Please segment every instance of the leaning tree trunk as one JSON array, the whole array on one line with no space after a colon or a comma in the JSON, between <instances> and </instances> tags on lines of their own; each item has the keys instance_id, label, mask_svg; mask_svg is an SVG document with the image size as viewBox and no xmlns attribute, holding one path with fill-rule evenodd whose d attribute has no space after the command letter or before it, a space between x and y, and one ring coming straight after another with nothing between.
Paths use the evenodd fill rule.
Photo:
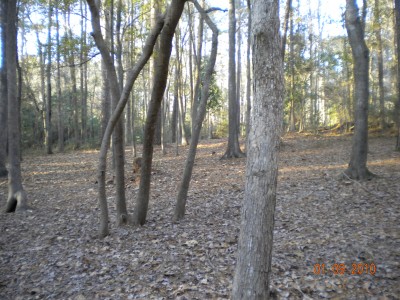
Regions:
<instances>
[{"instance_id":1,"label":"leaning tree trunk","mask_svg":"<svg viewBox=\"0 0 400 300\"><path fill-rule=\"evenodd\" d=\"M368 179L373 175L367 168L368 136L368 111L369 89L369 52L364 39L364 32L363 25L360 21L356 0L346 0L346 6L345 21L353 56L354 62L353 68L355 84L355 124L350 161L348 168L345 172L348 177L358 180L363 180Z\"/></svg>"},{"instance_id":2,"label":"leaning tree trunk","mask_svg":"<svg viewBox=\"0 0 400 300\"><path fill-rule=\"evenodd\" d=\"M282 124L282 106L284 93L283 72L283 67L279 26L278 0L254 0L252 8L252 27L253 79L254 104L252 109L251 126L248 144L246 172L245 197L241 215L241 230L239 239L237 263L233 283L232 299L269 299L269 287L271 268L275 206L278 169L277 163L278 149Z\"/></svg>"},{"instance_id":3,"label":"leaning tree trunk","mask_svg":"<svg viewBox=\"0 0 400 300\"><path fill-rule=\"evenodd\" d=\"M210 91L210 85L217 55L218 45L218 29L201 7L196 0L192 1L201 14L203 19L205 20L207 24L212 30L212 43L211 54L207 64L203 85L201 92L201 99L196 116L189 150L182 180L180 186L177 199L177 203L175 209L174 220L176 221L184 218L187 196L190 182L199 139L203 122L206 112L206 107Z\"/></svg>"},{"instance_id":4,"label":"leaning tree trunk","mask_svg":"<svg viewBox=\"0 0 400 300\"><path fill-rule=\"evenodd\" d=\"M228 146L223 158L230 158L245 157L244 153L241 151L239 143L238 118L238 110L236 90L236 78L235 47L236 22L235 15L235 0L229 0L229 73L228 86L229 109Z\"/></svg>"},{"instance_id":5,"label":"leaning tree trunk","mask_svg":"<svg viewBox=\"0 0 400 300\"><path fill-rule=\"evenodd\" d=\"M20 131L19 114L20 114L17 95L17 76L16 72L17 66L17 29L16 25L17 21L16 17L17 13L16 8L16 0L9 0L8 3L7 22L6 39L7 39L6 48L7 80L8 102L8 125L9 159L10 168L9 170L8 197L6 207L6 212L22 211L27 209L27 197L22 184L20 160Z\"/></svg>"},{"instance_id":6,"label":"leaning tree trunk","mask_svg":"<svg viewBox=\"0 0 400 300\"><path fill-rule=\"evenodd\" d=\"M1 42L1 61L2 63L0 67L0 177L6 177L8 173L6 168L7 148L7 115L8 111L7 84L6 54L6 38L7 2L3 0L0 4L0 20Z\"/></svg>"},{"instance_id":7,"label":"leaning tree trunk","mask_svg":"<svg viewBox=\"0 0 400 300\"><path fill-rule=\"evenodd\" d=\"M99 194L99 204L101 212L100 219L100 236L104 237L109 234L108 223L108 211L105 186L105 177L107 161L107 152L109 147L111 135L120 117L127 102L134 83L142 69L149 59L152 53L158 36L164 24L163 20L160 20L152 30L148 37L144 46L142 54L135 66L128 72L126 83L122 91L117 105L114 110L106 127L102 141L99 158L98 172ZM110 57L101 32L100 25L99 13L94 0L87 0L92 16L93 35L97 45L102 53L104 62L108 66L108 70L112 65L112 61ZM114 80L116 79L116 72L109 72L113 74ZM116 87L119 90L118 84Z\"/></svg>"},{"instance_id":8,"label":"leaning tree trunk","mask_svg":"<svg viewBox=\"0 0 400 300\"><path fill-rule=\"evenodd\" d=\"M142 225L145 223L147 214L149 199L151 175L151 169L153 154L153 142L156 123L167 82L169 64L172 47L172 42L175 30L180 18L186 1L184 0L172 0L166 14L164 27L160 35L160 48L164 51L160 51L157 60L157 68L154 77L152 93L147 115L145 126L143 146L143 162L141 170L141 178L136 206L136 209L134 217L134 223Z\"/></svg>"}]
</instances>

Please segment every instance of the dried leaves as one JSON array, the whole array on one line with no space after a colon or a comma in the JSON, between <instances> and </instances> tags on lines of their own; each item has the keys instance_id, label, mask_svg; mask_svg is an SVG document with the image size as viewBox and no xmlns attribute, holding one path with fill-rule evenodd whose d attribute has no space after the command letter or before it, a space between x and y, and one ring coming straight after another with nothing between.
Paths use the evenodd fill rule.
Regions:
<instances>
[{"instance_id":1,"label":"dried leaves","mask_svg":"<svg viewBox=\"0 0 400 300\"><path fill-rule=\"evenodd\" d=\"M156 152L148 223L142 228L116 227L113 218L111 236L101 240L96 238L98 216L95 174L97 159L97 152L79 152L46 156L25 157L23 165L24 183L34 210L23 214L0 214L0 299L7 299L180 299L228 299L233 275L243 193L245 159L219 161L225 149L224 143L209 142L200 145L188 200L186 218L177 224L172 222L176 193L184 162L183 156L175 157L173 153L163 156ZM398 299L400 271L399 261L400 203L400 154L392 151L393 140L384 138L370 139L369 169L380 176L371 181L360 183L338 177L347 165L351 140L347 137L320 137L286 136L282 147L278 192L272 273L272 296L281 299L313 299L324 298L347 299L363 298L374 299ZM376 263L376 274L351 274L353 263ZM137 188L137 182L127 180L128 207L133 209ZM342 264L347 268L343 275L333 273L332 268L335 264ZM112 184L108 185L110 210L115 210ZM7 192L5 182L0 182L0 199L5 199ZM315 264L324 265L325 273L314 274ZM127 171L127 179L134 176Z\"/></svg>"}]
</instances>

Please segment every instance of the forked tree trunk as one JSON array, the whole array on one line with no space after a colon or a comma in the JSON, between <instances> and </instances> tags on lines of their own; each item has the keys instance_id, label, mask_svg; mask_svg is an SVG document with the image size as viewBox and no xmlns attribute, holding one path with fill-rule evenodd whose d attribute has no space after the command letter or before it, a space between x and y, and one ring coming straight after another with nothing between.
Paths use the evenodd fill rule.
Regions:
<instances>
[{"instance_id":1,"label":"forked tree trunk","mask_svg":"<svg viewBox=\"0 0 400 300\"><path fill-rule=\"evenodd\" d=\"M134 219L134 224L142 225L145 223L148 209L151 175L151 170L153 154L153 142L156 123L167 82L169 64L172 47L172 42L176 27L180 19L186 0L172 0L167 12L165 19L165 25L160 35L160 51L157 58L157 69L153 79L153 87L146 120L145 126L143 146L143 162L141 170L141 178L135 212Z\"/></svg>"},{"instance_id":2,"label":"forked tree trunk","mask_svg":"<svg viewBox=\"0 0 400 300\"><path fill-rule=\"evenodd\" d=\"M155 43L160 32L163 27L163 20L160 20L152 30L149 35L144 46L143 51L141 56L133 68L128 73L126 83L120 95L119 101L112 114L106 128L102 141L99 158L98 172L99 194L99 204L101 212L100 219L100 229L99 233L100 237L104 237L109 234L108 221L108 210L105 186L105 179L107 160L107 152L109 147L111 135L120 117L127 102L134 83L142 69L149 59L153 51ZM87 0L92 16L93 35L97 45L102 54L103 59L112 78L116 81L116 72L111 70L113 68L112 61L101 32L100 23L99 12L93 0ZM117 84L113 87L117 89L112 92L115 94L119 88Z\"/></svg>"},{"instance_id":3,"label":"forked tree trunk","mask_svg":"<svg viewBox=\"0 0 400 300\"><path fill-rule=\"evenodd\" d=\"M195 125L192 133L192 137L186 162L182 180L180 186L177 198L177 203L175 209L174 220L176 221L182 219L185 214L187 196L195 159L197 147L199 141L202 125L206 112L206 107L209 96L209 90L216 59L218 47L218 29L201 7L196 0L192 0L197 9L201 14L203 19L205 20L207 24L212 30L212 43L211 54L206 69L203 85L201 92L201 97L195 121Z\"/></svg>"},{"instance_id":4,"label":"forked tree trunk","mask_svg":"<svg viewBox=\"0 0 400 300\"><path fill-rule=\"evenodd\" d=\"M228 142L227 149L225 153L222 158L236 158L245 156L243 152L241 151L239 143L239 134L237 120L238 110L236 90L236 72L235 53L236 55L235 46L236 23L235 12L235 0L229 0L229 72L228 87L229 109L229 125Z\"/></svg>"},{"instance_id":5,"label":"forked tree trunk","mask_svg":"<svg viewBox=\"0 0 400 300\"><path fill-rule=\"evenodd\" d=\"M354 62L353 68L355 84L355 127L352 142L352 147L350 161L348 168L344 173L352 179L363 180L371 178L372 174L367 168L368 136L368 112L369 90L369 52L364 39L364 27L360 20L356 0L346 0L346 6L345 21L353 56Z\"/></svg>"},{"instance_id":6,"label":"forked tree trunk","mask_svg":"<svg viewBox=\"0 0 400 300\"><path fill-rule=\"evenodd\" d=\"M241 216L241 229L238 246L237 263L234 278L232 296L233 300L252 299L269 299L269 288L271 268L275 206L278 169L277 160L279 143L282 126L282 106L284 93L283 72L283 67L279 26L278 0L254 0L252 8L252 28L253 80L254 104L252 110L251 124L247 154L245 194Z\"/></svg>"},{"instance_id":7,"label":"forked tree trunk","mask_svg":"<svg viewBox=\"0 0 400 300\"><path fill-rule=\"evenodd\" d=\"M21 175L20 156L20 133L19 114L20 114L17 95L17 76L16 72L17 68L17 26L16 28L17 19L16 0L9 0L7 13L6 50L7 78L8 104L8 121L9 159L10 167L9 172L8 197L6 207L6 212L22 211L27 209L27 196L23 188Z\"/></svg>"},{"instance_id":8,"label":"forked tree trunk","mask_svg":"<svg viewBox=\"0 0 400 300\"><path fill-rule=\"evenodd\" d=\"M7 120L8 108L7 85L7 79L6 56L6 31L7 27L6 23L7 17L7 1L1 1L0 6L0 20L1 42L1 61L2 63L0 67L0 177L6 177L8 173L6 166L7 151Z\"/></svg>"}]
</instances>

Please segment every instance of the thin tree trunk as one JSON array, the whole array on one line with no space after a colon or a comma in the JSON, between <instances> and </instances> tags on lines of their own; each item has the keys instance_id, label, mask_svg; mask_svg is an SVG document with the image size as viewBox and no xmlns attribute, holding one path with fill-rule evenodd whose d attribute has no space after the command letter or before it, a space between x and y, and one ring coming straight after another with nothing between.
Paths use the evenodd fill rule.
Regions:
<instances>
[{"instance_id":1,"label":"thin tree trunk","mask_svg":"<svg viewBox=\"0 0 400 300\"><path fill-rule=\"evenodd\" d=\"M122 113L127 101L129 100L129 95L134 83L142 69L149 59L153 51L156 40L163 26L163 20L160 20L152 30L147 39L141 56L133 68L129 71L128 76L117 105L112 114L103 137L100 152L98 170L99 194L99 204L101 212L100 227L100 236L103 237L109 234L108 223L108 211L105 187L105 180L107 152L110 142L111 135ZM115 68L112 72L113 66L112 61L101 33L99 14L98 10L93 0L87 0L92 16L93 36L101 53L113 82L117 83ZM118 84L113 87L113 98L119 91Z\"/></svg>"},{"instance_id":2,"label":"thin tree trunk","mask_svg":"<svg viewBox=\"0 0 400 300\"><path fill-rule=\"evenodd\" d=\"M52 45L51 38L51 33L52 11L52 5L50 0L49 0L48 11L48 25L47 48L47 54L46 77L47 96L46 115L46 154L52 154L52 106L51 83L51 43Z\"/></svg>"},{"instance_id":3,"label":"thin tree trunk","mask_svg":"<svg viewBox=\"0 0 400 300\"><path fill-rule=\"evenodd\" d=\"M81 136L82 142L84 145L87 141L87 63L85 62L86 58L87 49L86 40L86 18L81 17L81 34L80 57L80 83L81 105ZM86 6L84 0L80 0L80 11L82 16L87 16Z\"/></svg>"},{"instance_id":4,"label":"thin tree trunk","mask_svg":"<svg viewBox=\"0 0 400 300\"><path fill-rule=\"evenodd\" d=\"M212 30L212 45L210 57L207 64L201 95L201 100L199 104L199 108L195 122L194 130L192 133L192 137L182 179L177 198L177 203L175 209L174 220L176 221L184 218L188 191L198 144L200 136L202 125L206 112L206 107L209 95L209 90L216 59L218 47L218 29L201 7L196 0L192 1L201 14L203 19L205 20L207 24Z\"/></svg>"},{"instance_id":5,"label":"thin tree trunk","mask_svg":"<svg viewBox=\"0 0 400 300\"><path fill-rule=\"evenodd\" d=\"M250 127L251 103L251 62L250 58L251 48L251 7L250 0L247 0L247 5L248 15L247 42L246 63L246 76L247 80L246 85L246 101L247 105L246 116L246 148L247 146L248 139Z\"/></svg>"},{"instance_id":6,"label":"thin tree trunk","mask_svg":"<svg viewBox=\"0 0 400 300\"><path fill-rule=\"evenodd\" d=\"M239 136L237 120L238 109L237 105L236 84L236 68L235 57L236 53L235 48L236 21L235 14L235 0L229 0L229 80L228 88L229 108L229 130L227 150L226 151L222 158L230 158L245 157L244 153L241 151L239 143Z\"/></svg>"},{"instance_id":7,"label":"thin tree trunk","mask_svg":"<svg viewBox=\"0 0 400 300\"><path fill-rule=\"evenodd\" d=\"M156 123L167 82L169 64L172 47L172 42L175 30L182 13L186 0L172 0L167 12L165 19L165 25L160 36L160 49L164 50L158 53L157 62L157 71L154 75L153 87L146 120L143 145L143 162L141 170L141 177L134 219L134 223L142 225L145 223L147 214L149 199L151 175L151 169L153 154L153 142L155 130L155 123Z\"/></svg>"},{"instance_id":8,"label":"thin tree trunk","mask_svg":"<svg viewBox=\"0 0 400 300\"><path fill-rule=\"evenodd\" d=\"M252 9L253 73L254 84L253 88L254 102L252 114L247 156L245 194L241 216L241 228L238 246L237 263L234 276L232 295L232 300L253 299L270 299L269 289L272 258L274 218L278 169L278 148L282 126L282 107L284 92L283 67L279 29L279 0L254 0Z\"/></svg>"},{"instance_id":9,"label":"thin tree trunk","mask_svg":"<svg viewBox=\"0 0 400 300\"><path fill-rule=\"evenodd\" d=\"M386 127L385 116L385 99L383 73L383 61L382 40L382 36L381 32L382 28L381 19L381 12L378 0L375 0L374 21L375 32L377 44L378 68L379 93L379 108L380 106L379 112L380 128L383 129Z\"/></svg>"},{"instance_id":10,"label":"thin tree trunk","mask_svg":"<svg viewBox=\"0 0 400 300\"><path fill-rule=\"evenodd\" d=\"M7 9L6 52L7 76L8 115L8 127L9 159L10 168L9 170L8 197L5 211L7 212L22 211L27 209L27 195L23 188L22 181L20 155L20 133L19 114L20 114L17 93L17 25L17 5L16 0L9 0Z\"/></svg>"},{"instance_id":11,"label":"thin tree trunk","mask_svg":"<svg viewBox=\"0 0 400 300\"><path fill-rule=\"evenodd\" d=\"M396 53L397 59L397 99L395 113L395 118L397 126L397 136L396 147L395 147L397 151L400 151L400 28L400 0L395 0L395 13L396 17L395 18L396 28L395 32L396 36L396 41L397 49Z\"/></svg>"},{"instance_id":12,"label":"thin tree trunk","mask_svg":"<svg viewBox=\"0 0 400 300\"><path fill-rule=\"evenodd\" d=\"M57 97L57 102L58 124L58 151L62 153L63 151L64 153L64 124L62 107L62 103L61 96L62 98L61 83L61 69L60 65L61 59L60 36L59 29L60 26L59 21L59 7L57 7L56 10L56 32L57 54L57 77L56 81Z\"/></svg>"},{"instance_id":13,"label":"thin tree trunk","mask_svg":"<svg viewBox=\"0 0 400 300\"><path fill-rule=\"evenodd\" d=\"M1 61L2 63L0 67L0 177L5 177L9 174L6 167L7 153L7 133L8 129L7 126L8 104L7 88L6 47L6 41L7 19L7 1L2 1L0 4L0 14L1 48Z\"/></svg>"},{"instance_id":14,"label":"thin tree trunk","mask_svg":"<svg viewBox=\"0 0 400 300\"><path fill-rule=\"evenodd\" d=\"M292 0L287 0L286 3L285 11L285 15L283 24L283 28L282 33L283 31L282 38L282 59L284 62L285 56L286 45L287 39L287 34L289 18L290 14L292 10Z\"/></svg>"},{"instance_id":15,"label":"thin tree trunk","mask_svg":"<svg viewBox=\"0 0 400 300\"><path fill-rule=\"evenodd\" d=\"M367 168L368 138L368 111L369 89L369 52L364 39L364 35L363 24L360 22L356 0L346 0L346 6L345 21L353 56L354 62L353 68L355 84L355 124L350 161L348 169L345 172L346 175L357 180L363 180L371 178L372 174Z\"/></svg>"}]
</instances>

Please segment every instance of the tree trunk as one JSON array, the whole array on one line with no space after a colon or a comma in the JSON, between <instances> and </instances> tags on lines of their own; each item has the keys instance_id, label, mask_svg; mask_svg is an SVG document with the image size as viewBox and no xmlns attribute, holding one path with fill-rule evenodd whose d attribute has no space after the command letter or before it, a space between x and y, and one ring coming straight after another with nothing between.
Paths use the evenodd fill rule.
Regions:
<instances>
[{"instance_id":1,"label":"tree trunk","mask_svg":"<svg viewBox=\"0 0 400 300\"><path fill-rule=\"evenodd\" d=\"M22 211L27 209L27 196L23 188L21 175L20 156L20 133L19 114L20 114L17 96L17 76L16 72L17 66L17 8L16 0L9 0L7 9L6 52L7 76L8 113L8 126L9 148L9 164L10 162L8 189L8 197L6 207L6 212Z\"/></svg>"},{"instance_id":2,"label":"tree trunk","mask_svg":"<svg viewBox=\"0 0 400 300\"><path fill-rule=\"evenodd\" d=\"M108 223L108 211L105 187L105 179L107 152L109 145L111 135L118 121L129 98L130 92L136 79L151 55L157 38L164 24L161 19L150 33L146 41L143 52L137 63L128 73L126 83L122 91L117 105L113 112L111 117L107 125L102 141L99 158L98 172L99 192L99 204L101 212L100 219L100 236L103 237L109 234ZM98 47L101 52L104 61L111 78L113 78L112 82L116 83L116 73L110 56L101 32L99 13L97 8L93 0L87 0L92 16L93 36ZM119 86L117 84L113 86L113 98L119 91ZM122 215L118 217L123 217Z\"/></svg>"},{"instance_id":3,"label":"tree trunk","mask_svg":"<svg viewBox=\"0 0 400 300\"><path fill-rule=\"evenodd\" d=\"M7 123L8 106L7 85L6 50L6 41L7 19L7 1L2 1L0 4L0 20L1 42L1 61L2 63L0 67L0 178L5 177L9 174L6 167L7 151L7 130L8 132Z\"/></svg>"},{"instance_id":4,"label":"tree trunk","mask_svg":"<svg viewBox=\"0 0 400 300\"><path fill-rule=\"evenodd\" d=\"M151 169L153 154L153 142L155 130L155 123L156 123L167 82L169 62L172 48L172 42L175 30L183 10L186 0L172 0L167 12L165 19L165 25L160 35L160 49L164 50L158 53L157 62L157 71L154 75L153 87L146 120L143 145L143 162L141 170L141 177L134 219L134 223L142 225L145 223L147 214L149 199L151 175Z\"/></svg>"},{"instance_id":5,"label":"tree trunk","mask_svg":"<svg viewBox=\"0 0 400 300\"><path fill-rule=\"evenodd\" d=\"M46 77L47 96L46 115L46 154L52 154L52 106L51 83L51 33L52 5L50 0L49 0L48 11L48 25L47 48L47 54Z\"/></svg>"},{"instance_id":6,"label":"tree trunk","mask_svg":"<svg viewBox=\"0 0 400 300\"><path fill-rule=\"evenodd\" d=\"M253 73L253 80L254 104L253 106L247 156L245 194L242 210L241 229L238 246L238 255L233 284L232 299L269 299L269 289L272 255L275 204L278 169L277 160L282 120L282 107L284 91L283 72L283 67L279 26L278 0L254 0L252 9Z\"/></svg>"},{"instance_id":7,"label":"tree trunk","mask_svg":"<svg viewBox=\"0 0 400 300\"><path fill-rule=\"evenodd\" d=\"M64 124L62 107L62 103L61 96L62 98L61 83L61 68L60 64L61 62L61 52L60 41L59 26L60 28L59 19L59 7L57 7L56 12L56 27L57 59L57 77L56 81L57 97L57 102L58 124L58 151L62 153L63 151L64 153Z\"/></svg>"},{"instance_id":8,"label":"tree trunk","mask_svg":"<svg viewBox=\"0 0 400 300\"><path fill-rule=\"evenodd\" d=\"M200 85L201 81L201 75L202 69L201 71L202 49L203 44L204 26L204 19L200 14L199 16L198 34L197 39L197 49L193 45L193 49L195 54L196 72L196 80L194 88L194 92L192 106L191 118L192 122L192 126L191 130L193 135L193 133L197 116L200 99L200 95L201 89ZM202 0L202 8L205 4L206 1Z\"/></svg>"},{"instance_id":9,"label":"tree trunk","mask_svg":"<svg viewBox=\"0 0 400 300\"><path fill-rule=\"evenodd\" d=\"M81 131L80 129L82 142L84 145L87 141L87 63L85 62L87 54L86 35L86 30L87 26L86 21L88 19L81 17L81 33L80 56L80 84L81 106ZM80 0L80 11L82 16L87 16L87 11L86 6L84 0Z\"/></svg>"},{"instance_id":10,"label":"tree trunk","mask_svg":"<svg viewBox=\"0 0 400 300\"><path fill-rule=\"evenodd\" d=\"M369 51L365 43L363 25L360 21L358 12L358 8L355 0L346 0L346 6L345 21L353 56L354 62L353 68L355 85L355 124L350 161L349 166L345 173L348 177L358 180L370 179L372 175L367 168L368 136L368 112L369 90Z\"/></svg>"},{"instance_id":11,"label":"tree trunk","mask_svg":"<svg viewBox=\"0 0 400 300\"><path fill-rule=\"evenodd\" d=\"M395 0L395 12L396 16L395 20L396 26L396 30L395 35L396 33L397 55L397 100L396 104L397 103L395 111L395 116L397 127L397 133L396 150L400 152L400 28L400 0Z\"/></svg>"},{"instance_id":12,"label":"tree trunk","mask_svg":"<svg viewBox=\"0 0 400 300\"><path fill-rule=\"evenodd\" d=\"M250 0L247 0L248 19L247 38L246 64L246 76L247 80L246 85L246 102L247 106L246 115L246 144L247 146L249 132L250 128L251 104L251 83L252 85L251 78L251 62L250 58L251 50L251 7Z\"/></svg>"},{"instance_id":13,"label":"tree trunk","mask_svg":"<svg viewBox=\"0 0 400 300\"><path fill-rule=\"evenodd\" d=\"M289 18L290 14L292 10L292 0L286 0L285 15L283 25L282 44L282 59L284 62L285 56L286 44L287 38L287 34Z\"/></svg>"},{"instance_id":14,"label":"tree trunk","mask_svg":"<svg viewBox=\"0 0 400 300\"><path fill-rule=\"evenodd\" d=\"M201 100L200 102L194 129L192 133L192 139L190 145L183 176L180 186L177 198L177 203L175 209L174 220L176 221L181 219L185 216L186 201L194 163L198 143L200 136L202 125L206 112L206 107L209 95L209 90L216 59L218 47L218 29L201 7L196 0L192 1L200 13L201 13L202 17L213 31L212 38L212 43L211 54L207 64L201 95Z\"/></svg>"},{"instance_id":15,"label":"tree trunk","mask_svg":"<svg viewBox=\"0 0 400 300\"><path fill-rule=\"evenodd\" d=\"M385 99L383 73L383 53L382 49L381 18L381 13L379 4L379 0L375 0L374 17L375 32L377 45L378 67L379 94L379 105L380 107L379 112L380 128L383 129L386 127L385 116Z\"/></svg>"},{"instance_id":16,"label":"tree trunk","mask_svg":"<svg viewBox=\"0 0 400 300\"><path fill-rule=\"evenodd\" d=\"M229 0L229 82L228 87L229 109L229 125L228 144L226 152L222 158L236 158L245 156L243 152L241 151L239 143L239 136L237 120L238 109L237 105L236 84L236 69L235 56L236 54L235 47L236 21L235 16L235 0Z\"/></svg>"}]
</instances>

